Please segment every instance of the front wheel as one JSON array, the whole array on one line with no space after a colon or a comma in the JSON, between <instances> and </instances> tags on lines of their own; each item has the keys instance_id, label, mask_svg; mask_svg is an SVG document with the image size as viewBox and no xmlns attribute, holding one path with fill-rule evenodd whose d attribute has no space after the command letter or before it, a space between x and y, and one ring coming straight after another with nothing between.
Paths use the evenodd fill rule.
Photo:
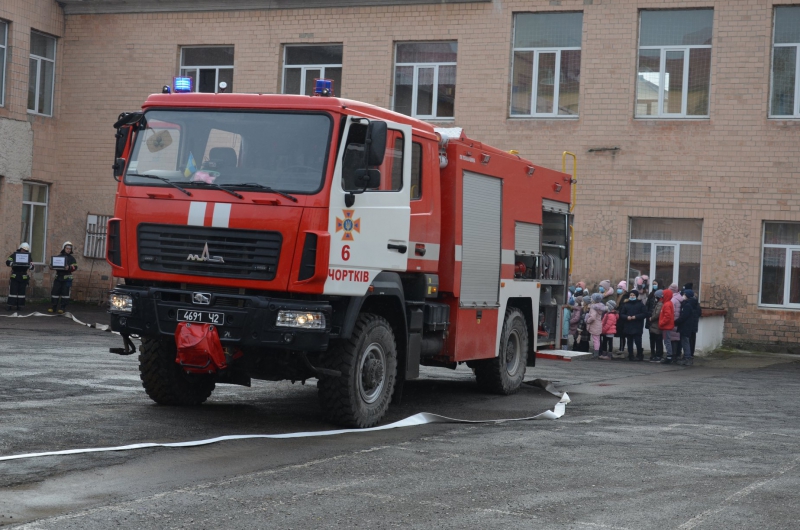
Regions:
<instances>
[{"instance_id":1,"label":"front wheel","mask_svg":"<svg viewBox=\"0 0 800 530\"><path fill-rule=\"evenodd\" d=\"M329 420L342 426L364 428L373 426L379 422L387 411L394 388L397 368L397 354L394 334L388 321L377 315L365 313L360 315L354 327L353 334L349 340L339 342L331 351L328 367L342 372L340 377L321 377L318 383L318 394L321 407Z\"/></svg>"},{"instance_id":2,"label":"front wheel","mask_svg":"<svg viewBox=\"0 0 800 530\"><path fill-rule=\"evenodd\" d=\"M528 330L524 315L519 309L511 308L506 310L499 351L497 357L477 362L475 368L476 379L479 386L486 391L499 394L509 395L517 392L522 384L525 375L529 346Z\"/></svg>"},{"instance_id":3,"label":"front wheel","mask_svg":"<svg viewBox=\"0 0 800 530\"><path fill-rule=\"evenodd\" d=\"M175 361L176 355L176 349L174 343L148 338L142 338L139 358L140 378L148 396L157 403L163 405L198 405L206 401L215 388L215 382L213 378L207 375L194 375L186 374Z\"/></svg>"}]
</instances>

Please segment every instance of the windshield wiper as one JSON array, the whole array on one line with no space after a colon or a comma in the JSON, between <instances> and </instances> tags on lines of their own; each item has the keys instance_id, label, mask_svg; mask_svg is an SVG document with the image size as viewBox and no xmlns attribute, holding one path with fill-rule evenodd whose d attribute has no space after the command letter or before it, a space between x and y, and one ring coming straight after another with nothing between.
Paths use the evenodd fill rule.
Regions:
<instances>
[{"instance_id":1,"label":"windshield wiper","mask_svg":"<svg viewBox=\"0 0 800 530\"><path fill-rule=\"evenodd\" d=\"M237 184L227 184L224 186L237 187L249 187L258 188L264 191L271 193L277 194L290 200L294 202L298 202L297 198L289 194L279 190L261 184L255 183L239 183Z\"/></svg>"},{"instance_id":2,"label":"windshield wiper","mask_svg":"<svg viewBox=\"0 0 800 530\"><path fill-rule=\"evenodd\" d=\"M129 173L125 175L127 176L154 179L160 180L178 189L182 192L188 196L192 197L192 194L176 183L172 181L167 178L154 175L133 174Z\"/></svg>"},{"instance_id":3,"label":"windshield wiper","mask_svg":"<svg viewBox=\"0 0 800 530\"><path fill-rule=\"evenodd\" d=\"M208 182L202 181L193 181L189 184L195 185L206 186L221 190L234 196L240 199L244 198L242 195L232 190L227 189L227 188L220 185Z\"/></svg>"}]
</instances>

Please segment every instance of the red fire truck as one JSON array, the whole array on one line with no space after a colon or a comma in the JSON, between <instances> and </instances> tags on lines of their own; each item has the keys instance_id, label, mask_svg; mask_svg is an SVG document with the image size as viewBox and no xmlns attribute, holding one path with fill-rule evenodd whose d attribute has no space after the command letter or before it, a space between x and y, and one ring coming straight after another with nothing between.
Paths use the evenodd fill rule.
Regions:
<instances>
[{"instance_id":1,"label":"red fire truck","mask_svg":"<svg viewBox=\"0 0 800 530\"><path fill-rule=\"evenodd\" d=\"M381 421L391 401L400 399L405 381L418 377L420 365L455 368L459 362L473 368L478 384L488 391L509 395L518 390L542 332L545 311L555 315L563 297L567 254L571 177L471 139L458 130L438 131L428 123L364 103L328 96L329 88L316 97L284 95L175 93L165 86L164 93L149 96L141 112L123 113L117 122L115 176L119 182L114 215L108 226L107 258L119 283L110 293L111 326L125 341L114 353L134 354L133 336L140 338L139 366L144 389L155 402L167 405L197 405L207 400L218 382L249 386L252 379L304 381L316 377L320 404L329 421L346 426L367 427ZM549 288L546 307L540 307L540 293ZM547 214L557 214L548 233Z\"/></svg>"}]
</instances>

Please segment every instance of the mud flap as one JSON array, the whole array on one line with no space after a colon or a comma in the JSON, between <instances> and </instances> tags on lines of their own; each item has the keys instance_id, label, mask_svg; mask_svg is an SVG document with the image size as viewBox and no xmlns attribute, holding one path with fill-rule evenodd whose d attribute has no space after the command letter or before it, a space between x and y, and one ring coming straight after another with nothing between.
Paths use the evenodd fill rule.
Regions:
<instances>
[{"instance_id":1,"label":"mud flap","mask_svg":"<svg viewBox=\"0 0 800 530\"><path fill-rule=\"evenodd\" d=\"M225 353L220 341L217 329L213 324L180 322L176 328L175 337L177 350L176 361L185 371L191 373L206 374L215 373L228 367Z\"/></svg>"}]
</instances>

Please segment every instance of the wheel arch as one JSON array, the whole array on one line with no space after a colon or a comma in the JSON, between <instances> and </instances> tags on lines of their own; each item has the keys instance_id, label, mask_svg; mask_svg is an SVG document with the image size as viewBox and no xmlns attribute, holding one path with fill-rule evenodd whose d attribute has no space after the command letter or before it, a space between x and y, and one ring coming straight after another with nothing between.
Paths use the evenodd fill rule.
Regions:
<instances>
[{"instance_id":1,"label":"wheel arch","mask_svg":"<svg viewBox=\"0 0 800 530\"><path fill-rule=\"evenodd\" d=\"M345 315L340 338L346 340L351 337L355 323L360 313L369 312L386 318L394 332L398 356L398 373L405 373L405 366L407 350L408 333L403 286L399 274L392 272L382 272L377 275L371 284L365 297L355 297L350 299Z\"/></svg>"},{"instance_id":2,"label":"wheel arch","mask_svg":"<svg viewBox=\"0 0 800 530\"><path fill-rule=\"evenodd\" d=\"M514 308L520 310L524 316L528 333L528 366L535 366L536 353L535 350L536 338L535 333L533 303L531 298L527 297L510 297L507 302L507 308Z\"/></svg>"}]
</instances>

